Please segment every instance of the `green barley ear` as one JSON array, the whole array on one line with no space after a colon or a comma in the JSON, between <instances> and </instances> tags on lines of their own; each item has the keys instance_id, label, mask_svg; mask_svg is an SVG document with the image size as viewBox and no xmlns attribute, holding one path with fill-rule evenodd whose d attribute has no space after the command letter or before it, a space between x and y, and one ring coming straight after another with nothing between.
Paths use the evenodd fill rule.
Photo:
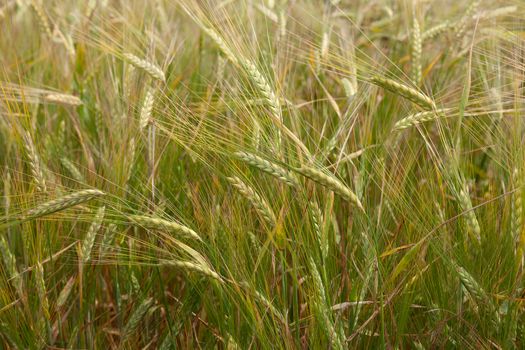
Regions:
<instances>
[{"instance_id":1,"label":"green barley ear","mask_svg":"<svg viewBox=\"0 0 525 350\"><path fill-rule=\"evenodd\" d=\"M248 292L254 294L255 299L262 303L266 309L270 311L272 315L278 319L282 324L286 324L287 322L285 317L283 313L266 297L260 292L256 289L252 287L245 281L242 281L238 284Z\"/></svg>"},{"instance_id":2,"label":"green barley ear","mask_svg":"<svg viewBox=\"0 0 525 350\"><path fill-rule=\"evenodd\" d=\"M101 244L100 251L100 256L101 260L103 258L111 251L117 228L118 227L114 224L109 224L104 233Z\"/></svg>"},{"instance_id":3,"label":"green barley ear","mask_svg":"<svg viewBox=\"0 0 525 350\"><path fill-rule=\"evenodd\" d=\"M42 165L40 157L33 142L31 135L27 132L23 134L27 155L30 161L31 172L39 190L40 191L45 192L47 189L45 177L42 169Z\"/></svg>"},{"instance_id":4,"label":"green barley ear","mask_svg":"<svg viewBox=\"0 0 525 350\"><path fill-rule=\"evenodd\" d=\"M5 267L8 274L8 276L20 297L24 296L23 295L23 281L17 269L15 256L13 255L5 238L4 235L0 235L0 254L2 258Z\"/></svg>"},{"instance_id":5,"label":"green barley ear","mask_svg":"<svg viewBox=\"0 0 525 350\"><path fill-rule=\"evenodd\" d=\"M105 213L105 206L103 206L98 209L94 219L90 226L81 246L82 257L82 261L84 264L89 262L91 259L91 253L97 234L100 229Z\"/></svg>"},{"instance_id":6,"label":"green barley ear","mask_svg":"<svg viewBox=\"0 0 525 350\"><path fill-rule=\"evenodd\" d=\"M33 219L45 216L53 213L58 212L77 205L88 201L94 198L101 196L105 194L104 192L97 190L89 189L72 193L47 202L43 203L32 209L28 210L23 218L26 219Z\"/></svg>"},{"instance_id":7,"label":"green barley ear","mask_svg":"<svg viewBox=\"0 0 525 350\"><path fill-rule=\"evenodd\" d=\"M36 0L31 0L29 4L33 10L37 18L38 22L41 32L49 37L49 38L53 38L53 34L49 22L48 18L44 11L41 7L37 2Z\"/></svg>"},{"instance_id":8,"label":"green barley ear","mask_svg":"<svg viewBox=\"0 0 525 350\"><path fill-rule=\"evenodd\" d=\"M438 109L434 111L425 111L412 114L402 119L395 123L393 130L398 131L405 129L427 122L435 120L442 118L446 116L446 112L450 111L450 109Z\"/></svg>"},{"instance_id":9,"label":"green barley ear","mask_svg":"<svg viewBox=\"0 0 525 350\"><path fill-rule=\"evenodd\" d=\"M67 94L59 93L49 93L51 94L46 94L44 97L44 101L48 103L52 103L59 104L74 106L79 106L83 104L82 100L76 96Z\"/></svg>"},{"instance_id":10,"label":"green barley ear","mask_svg":"<svg viewBox=\"0 0 525 350\"><path fill-rule=\"evenodd\" d=\"M146 229L157 230L169 232L173 233L178 234L185 237L195 239L199 241L202 241L201 237L193 230L188 227L174 221L170 221L160 218L143 215L128 215L127 217L129 218L132 224L140 226Z\"/></svg>"},{"instance_id":11,"label":"green barley ear","mask_svg":"<svg viewBox=\"0 0 525 350\"><path fill-rule=\"evenodd\" d=\"M329 175L317 169L310 167L304 166L295 170L299 173L313 181L331 190L340 196L344 199L353 204L363 212L365 211L357 195L333 175Z\"/></svg>"},{"instance_id":12,"label":"green barley ear","mask_svg":"<svg viewBox=\"0 0 525 350\"><path fill-rule=\"evenodd\" d=\"M467 229L470 234L474 236L474 237L479 243L481 239L480 233L481 231L475 212L471 209L473 208L471 200L466 185L464 185L457 195L457 199L463 212L466 212L465 215L467 225Z\"/></svg>"},{"instance_id":13,"label":"green barley ear","mask_svg":"<svg viewBox=\"0 0 525 350\"><path fill-rule=\"evenodd\" d=\"M202 263L197 263L189 261L165 260L160 261L160 266L176 267L190 272L194 272L199 273L208 277L211 277L221 283L225 282L223 281L219 274L212 270L212 268Z\"/></svg>"},{"instance_id":14,"label":"green barley ear","mask_svg":"<svg viewBox=\"0 0 525 350\"><path fill-rule=\"evenodd\" d=\"M422 41L430 40L436 37L445 32L451 28L451 23L447 20L446 20L441 23L429 29L422 33L421 38Z\"/></svg>"},{"instance_id":15,"label":"green barley ear","mask_svg":"<svg viewBox=\"0 0 525 350\"><path fill-rule=\"evenodd\" d=\"M461 39L467 27L469 22L472 18L474 14L479 6L481 2L480 0L473 0L469 5L464 14L460 19L455 25L455 35L457 40Z\"/></svg>"},{"instance_id":16,"label":"green barley ear","mask_svg":"<svg viewBox=\"0 0 525 350\"><path fill-rule=\"evenodd\" d=\"M353 82L346 78L344 78L340 81L342 82L346 97L350 98L356 94L357 92L357 90Z\"/></svg>"},{"instance_id":17,"label":"green barley ear","mask_svg":"<svg viewBox=\"0 0 525 350\"><path fill-rule=\"evenodd\" d=\"M231 50L220 35L214 30L211 28L206 26L199 21L197 21L197 23L200 27L206 34L206 35L212 39L222 52L231 62L235 64L238 63L237 57Z\"/></svg>"},{"instance_id":18,"label":"green barley ear","mask_svg":"<svg viewBox=\"0 0 525 350\"><path fill-rule=\"evenodd\" d=\"M466 289L472 298L480 305L484 305L488 306L491 311L493 317L492 321L494 322L496 327L498 327L501 320L498 312L495 306L490 297L482 287L470 273L465 269L457 264L456 262L452 261L451 264L454 268L462 284Z\"/></svg>"},{"instance_id":19,"label":"green barley ear","mask_svg":"<svg viewBox=\"0 0 525 350\"><path fill-rule=\"evenodd\" d=\"M240 350L241 348L237 343L233 337L232 338L231 334L227 334L226 341L226 349L229 350Z\"/></svg>"},{"instance_id":20,"label":"green barley ear","mask_svg":"<svg viewBox=\"0 0 525 350\"><path fill-rule=\"evenodd\" d=\"M60 160L62 164L70 173L73 179L80 183L86 183L86 180L77 167L66 157L62 157Z\"/></svg>"},{"instance_id":21,"label":"green barley ear","mask_svg":"<svg viewBox=\"0 0 525 350\"><path fill-rule=\"evenodd\" d=\"M329 249L329 243L328 238L324 232L322 224L323 222L323 215L317 203L310 201L308 205L310 215L315 233L322 253L323 261L327 258Z\"/></svg>"},{"instance_id":22,"label":"green barley ear","mask_svg":"<svg viewBox=\"0 0 525 350\"><path fill-rule=\"evenodd\" d=\"M265 100L275 120L278 120L282 122L281 110L280 103L275 94L269 82L265 76L261 72L254 63L247 59L243 59L240 63L247 73L247 74L250 79L258 89L261 95Z\"/></svg>"},{"instance_id":23,"label":"green barley ear","mask_svg":"<svg viewBox=\"0 0 525 350\"><path fill-rule=\"evenodd\" d=\"M151 117L153 108L153 106L155 99L155 88L151 87L147 89L147 90L143 103L140 114L140 121L139 126L140 130L144 130L152 121Z\"/></svg>"},{"instance_id":24,"label":"green barley ear","mask_svg":"<svg viewBox=\"0 0 525 350\"><path fill-rule=\"evenodd\" d=\"M516 243L516 248L517 266L523 268L525 263L525 232L523 211L522 198L522 191L523 181L517 168L515 168L512 175L513 185L516 191L513 195L513 198L511 212L511 234Z\"/></svg>"},{"instance_id":25,"label":"green barley ear","mask_svg":"<svg viewBox=\"0 0 525 350\"><path fill-rule=\"evenodd\" d=\"M35 273L36 285L40 303L42 311L44 315L46 320L48 321L50 320L49 305L49 301L47 295L47 291L45 283L45 279L44 270L42 265L39 261L35 268Z\"/></svg>"},{"instance_id":26,"label":"green barley ear","mask_svg":"<svg viewBox=\"0 0 525 350\"><path fill-rule=\"evenodd\" d=\"M522 193L521 189L522 187L522 180L520 176L517 168L515 168L512 175L513 185L516 190L513 196L511 222L511 230L513 239L517 241L519 237L522 230L523 222Z\"/></svg>"},{"instance_id":27,"label":"green barley ear","mask_svg":"<svg viewBox=\"0 0 525 350\"><path fill-rule=\"evenodd\" d=\"M140 292L140 284L134 272L132 271L131 270L130 279L131 285L133 294L139 294Z\"/></svg>"},{"instance_id":28,"label":"green barley ear","mask_svg":"<svg viewBox=\"0 0 525 350\"><path fill-rule=\"evenodd\" d=\"M422 41L419 23L414 13L413 18L413 23L411 39L412 44L411 48L412 58L412 80L415 86L419 86L421 82L422 78L422 65L421 61L422 49Z\"/></svg>"},{"instance_id":29,"label":"green barley ear","mask_svg":"<svg viewBox=\"0 0 525 350\"><path fill-rule=\"evenodd\" d=\"M5 217L9 217L10 215L11 197L10 199L11 191L11 174L8 167L6 165L5 172L5 178L3 182L3 197L4 211Z\"/></svg>"},{"instance_id":30,"label":"green barley ear","mask_svg":"<svg viewBox=\"0 0 525 350\"><path fill-rule=\"evenodd\" d=\"M60 292L57 298L56 305L56 309L58 310L64 306L68 299L74 286L76 280L76 276L72 276L66 283Z\"/></svg>"},{"instance_id":31,"label":"green barley ear","mask_svg":"<svg viewBox=\"0 0 525 350\"><path fill-rule=\"evenodd\" d=\"M323 281L315 263L313 259L310 256L309 264L312 280L316 293L319 297L313 303L314 312L320 320L326 331L327 335L330 340L333 349L344 349L345 338L341 330L337 330L330 316L331 310L329 306L329 301L326 295Z\"/></svg>"},{"instance_id":32,"label":"green barley ear","mask_svg":"<svg viewBox=\"0 0 525 350\"><path fill-rule=\"evenodd\" d=\"M161 68L155 64L149 61L140 58L133 54L129 53L124 53L123 56L128 62L134 66L143 70L147 73L153 78L158 80L164 83L166 80L165 75Z\"/></svg>"},{"instance_id":33,"label":"green barley ear","mask_svg":"<svg viewBox=\"0 0 525 350\"><path fill-rule=\"evenodd\" d=\"M233 187L235 187L253 206L259 214L266 222L272 228L276 226L276 219L275 215L273 211L266 201L254 190L249 186L243 182L240 178L236 177L229 177L227 179Z\"/></svg>"},{"instance_id":34,"label":"green barley ear","mask_svg":"<svg viewBox=\"0 0 525 350\"><path fill-rule=\"evenodd\" d=\"M288 171L279 165L271 162L256 155L246 152L240 151L235 153L238 158L252 166L253 166L273 176L287 184L293 187L297 187L299 185L297 179Z\"/></svg>"},{"instance_id":35,"label":"green barley ear","mask_svg":"<svg viewBox=\"0 0 525 350\"><path fill-rule=\"evenodd\" d=\"M121 334L121 342L123 342L129 338L137 329L140 323L144 317L147 312L153 304L154 302L153 298L148 298L143 300L141 304L134 310L124 328Z\"/></svg>"},{"instance_id":36,"label":"green barley ear","mask_svg":"<svg viewBox=\"0 0 525 350\"><path fill-rule=\"evenodd\" d=\"M434 102L430 97L415 89L411 87L398 82L388 78L378 77L380 76L374 76L369 80L374 84L387 90L393 93L401 96L411 101L428 110L432 109L433 110L437 109Z\"/></svg>"}]
</instances>

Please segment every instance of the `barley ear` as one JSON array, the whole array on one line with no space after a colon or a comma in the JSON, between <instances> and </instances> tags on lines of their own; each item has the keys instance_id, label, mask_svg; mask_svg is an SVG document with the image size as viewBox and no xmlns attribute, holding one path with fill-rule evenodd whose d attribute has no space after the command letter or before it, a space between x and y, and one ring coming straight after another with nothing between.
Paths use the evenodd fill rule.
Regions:
<instances>
[{"instance_id":1,"label":"barley ear","mask_svg":"<svg viewBox=\"0 0 525 350\"><path fill-rule=\"evenodd\" d=\"M411 49L412 53L412 80L415 86L419 86L421 82L422 76L422 65L421 61L422 49L422 42L419 23L414 13L413 19L412 38L411 36L412 45Z\"/></svg>"},{"instance_id":2,"label":"barley ear","mask_svg":"<svg viewBox=\"0 0 525 350\"><path fill-rule=\"evenodd\" d=\"M67 301L72 290L76 280L76 276L72 276L66 283L60 292L57 298L56 305L56 309L58 310L64 306Z\"/></svg>"},{"instance_id":3,"label":"barley ear","mask_svg":"<svg viewBox=\"0 0 525 350\"><path fill-rule=\"evenodd\" d=\"M91 260L91 253L97 234L100 229L105 213L105 206L101 206L97 211L95 217L92 222L84 239L81 246L82 258L82 262L85 264Z\"/></svg>"},{"instance_id":4,"label":"barley ear","mask_svg":"<svg viewBox=\"0 0 525 350\"><path fill-rule=\"evenodd\" d=\"M276 219L275 215L270 207L266 201L254 190L249 186L243 182L240 178L236 177L229 177L227 179L233 187L234 187L253 205L256 210L266 222L272 228L276 226Z\"/></svg>"},{"instance_id":5,"label":"barley ear","mask_svg":"<svg viewBox=\"0 0 525 350\"><path fill-rule=\"evenodd\" d=\"M465 216L467 225L467 229L470 234L474 236L474 237L479 243L481 239L480 234L480 227L475 213L472 209L472 203L468 191L464 185L463 188L459 192L457 198L461 208L465 212Z\"/></svg>"},{"instance_id":6,"label":"barley ear","mask_svg":"<svg viewBox=\"0 0 525 350\"><path fill-rule=\"evenodd\" d=\"M287 184L293 187L297 187L299 185L297 179L289 172L281 166L271 162L256 155L246 152L239 151L235 153L237 157L248 164L257 168L273 176Z\"/></svg>"},{"instance_id":7,"label":"barley ear","mask_svg":"<svg viewBox=\"0 0 525 350\"><path fill-rule=\"evenodd\" d=\"M45 283L45 279L44 270L42 265L39 261L35 268L35 273L36 285L40 303L42 311L46 320L48 321L50 320L49 305L49 301L47 296L47 292Z\"/></svg>"},{"instance_id":8,"label":"barley ear","mask_svg":"<svg viewBox=\"0 0 525 350\"><path fill-rule=\"evenodd\" d=\"M212 278L220 283L224 282L220 275L214 271L208 266L204 265L201 263L197 263L189 261L164 260L163 260L160 263L161 266L166 266L175 267L192 272L196 272Z\"/></svg>"},{"instance_id":9,"label":"barley ear","mask_svg":"<svg viewBox=\"0 0 525 350\"><path fill-rule=\"evenodd\" d=\"M124 328L121 334L121 341L123 342L129 338L137 329L140 323L144 317L147 312L153 304L154 302L153 298L148 298L143 300L141 304L134 310Z\"/></svg>"},{"instance_id":10,"label":"barley ear","mask_svg":"<svg viewBox=\"0 0 525 350\"><path fill-rule=\"evenodd\" d=\"M352 191L345 185L333 175L329 175L317 169L308 166L304 166L300 168L297 168L296 171L304 176L317 183L331 190L335 193L339 195L344 199L348 201L353 204L363 212L364 212L364 208L356 194Z\"/></svg>"},{"instance_id":11,"label":"barley ear","mask_svg":"<svg viewBox=\"0 0 525 350\"><path fill-rule=\"evenodd\" d=\"M105 193L101 191L97 190L88 189L72 193L47 202L43 203L32 209L28 210L23 218L26 219L33 219L51 214L56 212L61 211L85 202L97 197L104 195Z\"/></svg>"},{"instance_id":12,"label":"barley ear","mask_svg":"<svg viewBox=\"0 0 525 350\"><path fill-rule=\"evenodd\" d=\"M183 236L201 241L201 237L193 230L179 223L155 217L148 216L142 215L128 215L128 217L131 221L132 224L138 225L148 229L165 231L175 233Z\"/></svg>"},{"instance_id":13,"label":"barley ear","mask_svg":"<svg viewBox=\"0 0 525 350\"><path fill-rule=\"evenodd\" d=\"M395 123L393 130L398 131L405 129L427 122L439 119L445 117L446 115L445 113L451 109L438 109L434 111L425 111L412 114L402 119Z\"/></svg>"},{"instance_id":14,"label":"barley ear","mask_svg":"<svg viewBox=\"0 0 525 350\"><path fill-rule=\"evenodd\" d=\"M147 91L143 102L140 114L140 121L139 126L140 130L144 130L147 126L149 124L152 122L151 116L152 116L153 105L155 100L155 89L151 87L147 89Z\"/></svg>"},{"instance_id":15,"label":"barley ear","mask_svg":"<svg viewBox=\"0 0 525 350\"><path fill-rule=\"evenodd\" d=\"M73 179L80 183L86 183L86 180L79 170L68 158L64 157L63 156L60 160L62 164L71 174Z\"/></svg>"},{"instance_id":16,"label":"barley ear","mask_svg":"<svg viewBox=\"0 0 525 350\"><path fill-rule=\"evenodd\" d=\"M415 89L409 86L405 85L401 83L388 78L378 77L380 76L374 76L369 80L374 84L383 88L393 93L401 96L411 101L428 110L430 109L434 110L437 109L434 102L430 97Z\"/></svg>"},{"instance_id":17,"label":"barley ear","mask_svg":"<svg viewBox=\"0 0 525 350\"><path fill-rule=\"evenodd\" d=\"M123 56L128 62L134 66L143 70L147 73L153 78L158 80L164 83L166 80L165 75L161 68L155 64L149 61L140 58L133 54L129 53L124 53Z\"/></svg>"},{"instance_id":18,"label":"barley ear","mask_svg":"<svg viewBox=\"0 0 525 350\"><path fill-rule=\"evenodd\" d=\"M29 158L31 170L34 179L37 185L37 187L40 191L44 192L47 190L46 181L42 168L41 160L32 139L31 135L27 131L24 135L25 146L28 158Z\"/></svg>"}]
</instances>

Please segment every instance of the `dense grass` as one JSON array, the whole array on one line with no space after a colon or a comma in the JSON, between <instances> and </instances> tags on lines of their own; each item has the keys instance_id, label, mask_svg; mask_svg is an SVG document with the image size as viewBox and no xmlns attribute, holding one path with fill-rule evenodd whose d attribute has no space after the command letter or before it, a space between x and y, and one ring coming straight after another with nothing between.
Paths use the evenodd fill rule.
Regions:
<instances>
[{"instance_id":1,"label":"dense grass","mask_svg":"<svg viewBox=\"0 0 525 350\"><path fill-rule=\"evenodd\" d=\"M262 349L278 348L343 349L525 348L524 270L525 98L525 7L521 1L289 1L285 0L179 1L71 1L5 0L0 11L0 167L2 200L0 207L0 348L12 349L157 349L193 348Z\"/></svg>"}]
</instances>

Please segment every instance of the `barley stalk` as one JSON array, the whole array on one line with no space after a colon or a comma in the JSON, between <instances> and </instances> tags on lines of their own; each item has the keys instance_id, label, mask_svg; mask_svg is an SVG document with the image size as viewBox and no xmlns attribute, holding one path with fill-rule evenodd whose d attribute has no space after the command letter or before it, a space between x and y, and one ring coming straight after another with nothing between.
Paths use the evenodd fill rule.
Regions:
<instances>
[{"instance_id":1,"label":"barley stalk","mask_svg":"<svg viewBox=\"0 0 525 350\"><path fill-rule=\"evenodd\" d=\"M81 246L82 258L82 262L85 264L91 260L91 253L97 234L100 229L105 213L105 206L101 206L97 211L95 217L92 222L84 239Z\"/></svg>"},{"instance_id":2,"label":"barley stalk","mask_svg":"<svg viewBox=\"0 0 525 350\"><path fill-rule=\"evenodd\" d=\"M191 229L176 222L154 217L142 215L128 215L128 217L132 223L137 224L146 229L159 230L171 232L177 234L200 241L202 240L200 236L195 232Z\"/></svg>"},{"instance_id":3,"label":"barley stalk","mask_svg":"<svg viewBox=\"0 0 525 350\"><path fill-rule=\"evenodd\" d=\"M85 202L90 200L96 197L104 195L104 192L97 190L89 189L72 193L64 196L41 204L34 208L27 211L25 218L32 219L44 216L69 208Z\"/></svg>"},{"instance_id":4,"label":"barley stalk","mask_svg":"<svg viewBox=\"0 0 525 350\"><path fill-rule=\"evenodd\" d=\"M153 63L140 58L130 53L124 53L123 55L126 60L131 64L138 68L142 69L152 77L162 82L165 82L165 75L161 68Z\"/></svg>"},{"instance_id":5,"label":"barley stalk","mask_svg":"<svg viewBox=\"0 0 525 350\"><path fill-rule=\"evenodd\" d=\"M434 101L428 96L411 87L405 85L388 78L385 78L376 76L372 77L370 81L374 84L379 86L393 93L401 96L419 105L424 108L429 109L436 109Z\"/></svg>"},{"instance_id":6,"label":"barley stalk","mask_svg":"<svg viewBox=\"0 0 525 350\"><path fill-rule=\"evenodd\" d=\"M342 197L344 199L350 202L364 212L364 209L358 197L345 185L339 180L332 175L328 175L321 171L307 166L303 166L303 167L296 169L297 172L317 183L331 190Z\"/></svg>"},{"instance_id":7,"label":"barley stalk","mask_svg":"<svg viewBox=\"0 0 525 350\"><path fill-rule=\"evenodd\" d=\"M226 179L251 203L259 214L267 223L271 227L275 227L276 223L276 218L271 208L265 200L250 187L243 182L240 178L236 177L230 177Z\"/></svg>"},{"instance_id":8,"label":"barley stalk","mask_svg":"<svg viewBox=\"0 0 525 350\"><path fill-rule=\"evenodd\" d=\"M273 176L289 185L293 187L297 187L299 185L296 178L286 170L280 166L256 155L246 152L240 151L235 153L238 158L255 167Z\"/></svg>"}]
</instances>

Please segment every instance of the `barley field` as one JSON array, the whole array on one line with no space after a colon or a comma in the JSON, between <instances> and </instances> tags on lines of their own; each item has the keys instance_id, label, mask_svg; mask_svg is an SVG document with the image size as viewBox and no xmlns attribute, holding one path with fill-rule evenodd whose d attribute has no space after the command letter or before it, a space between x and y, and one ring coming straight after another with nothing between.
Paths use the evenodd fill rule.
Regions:
<instances>
[{"instance_id":1,"label":"barley field","mask_svg":"<svg viewBox=\"0 0 525 350\"><path fill-rule=\"evenodd\" d=\"M0 0L0 349L525 349L525 2L515 0Z\"/></svg>"}]
</instances>

